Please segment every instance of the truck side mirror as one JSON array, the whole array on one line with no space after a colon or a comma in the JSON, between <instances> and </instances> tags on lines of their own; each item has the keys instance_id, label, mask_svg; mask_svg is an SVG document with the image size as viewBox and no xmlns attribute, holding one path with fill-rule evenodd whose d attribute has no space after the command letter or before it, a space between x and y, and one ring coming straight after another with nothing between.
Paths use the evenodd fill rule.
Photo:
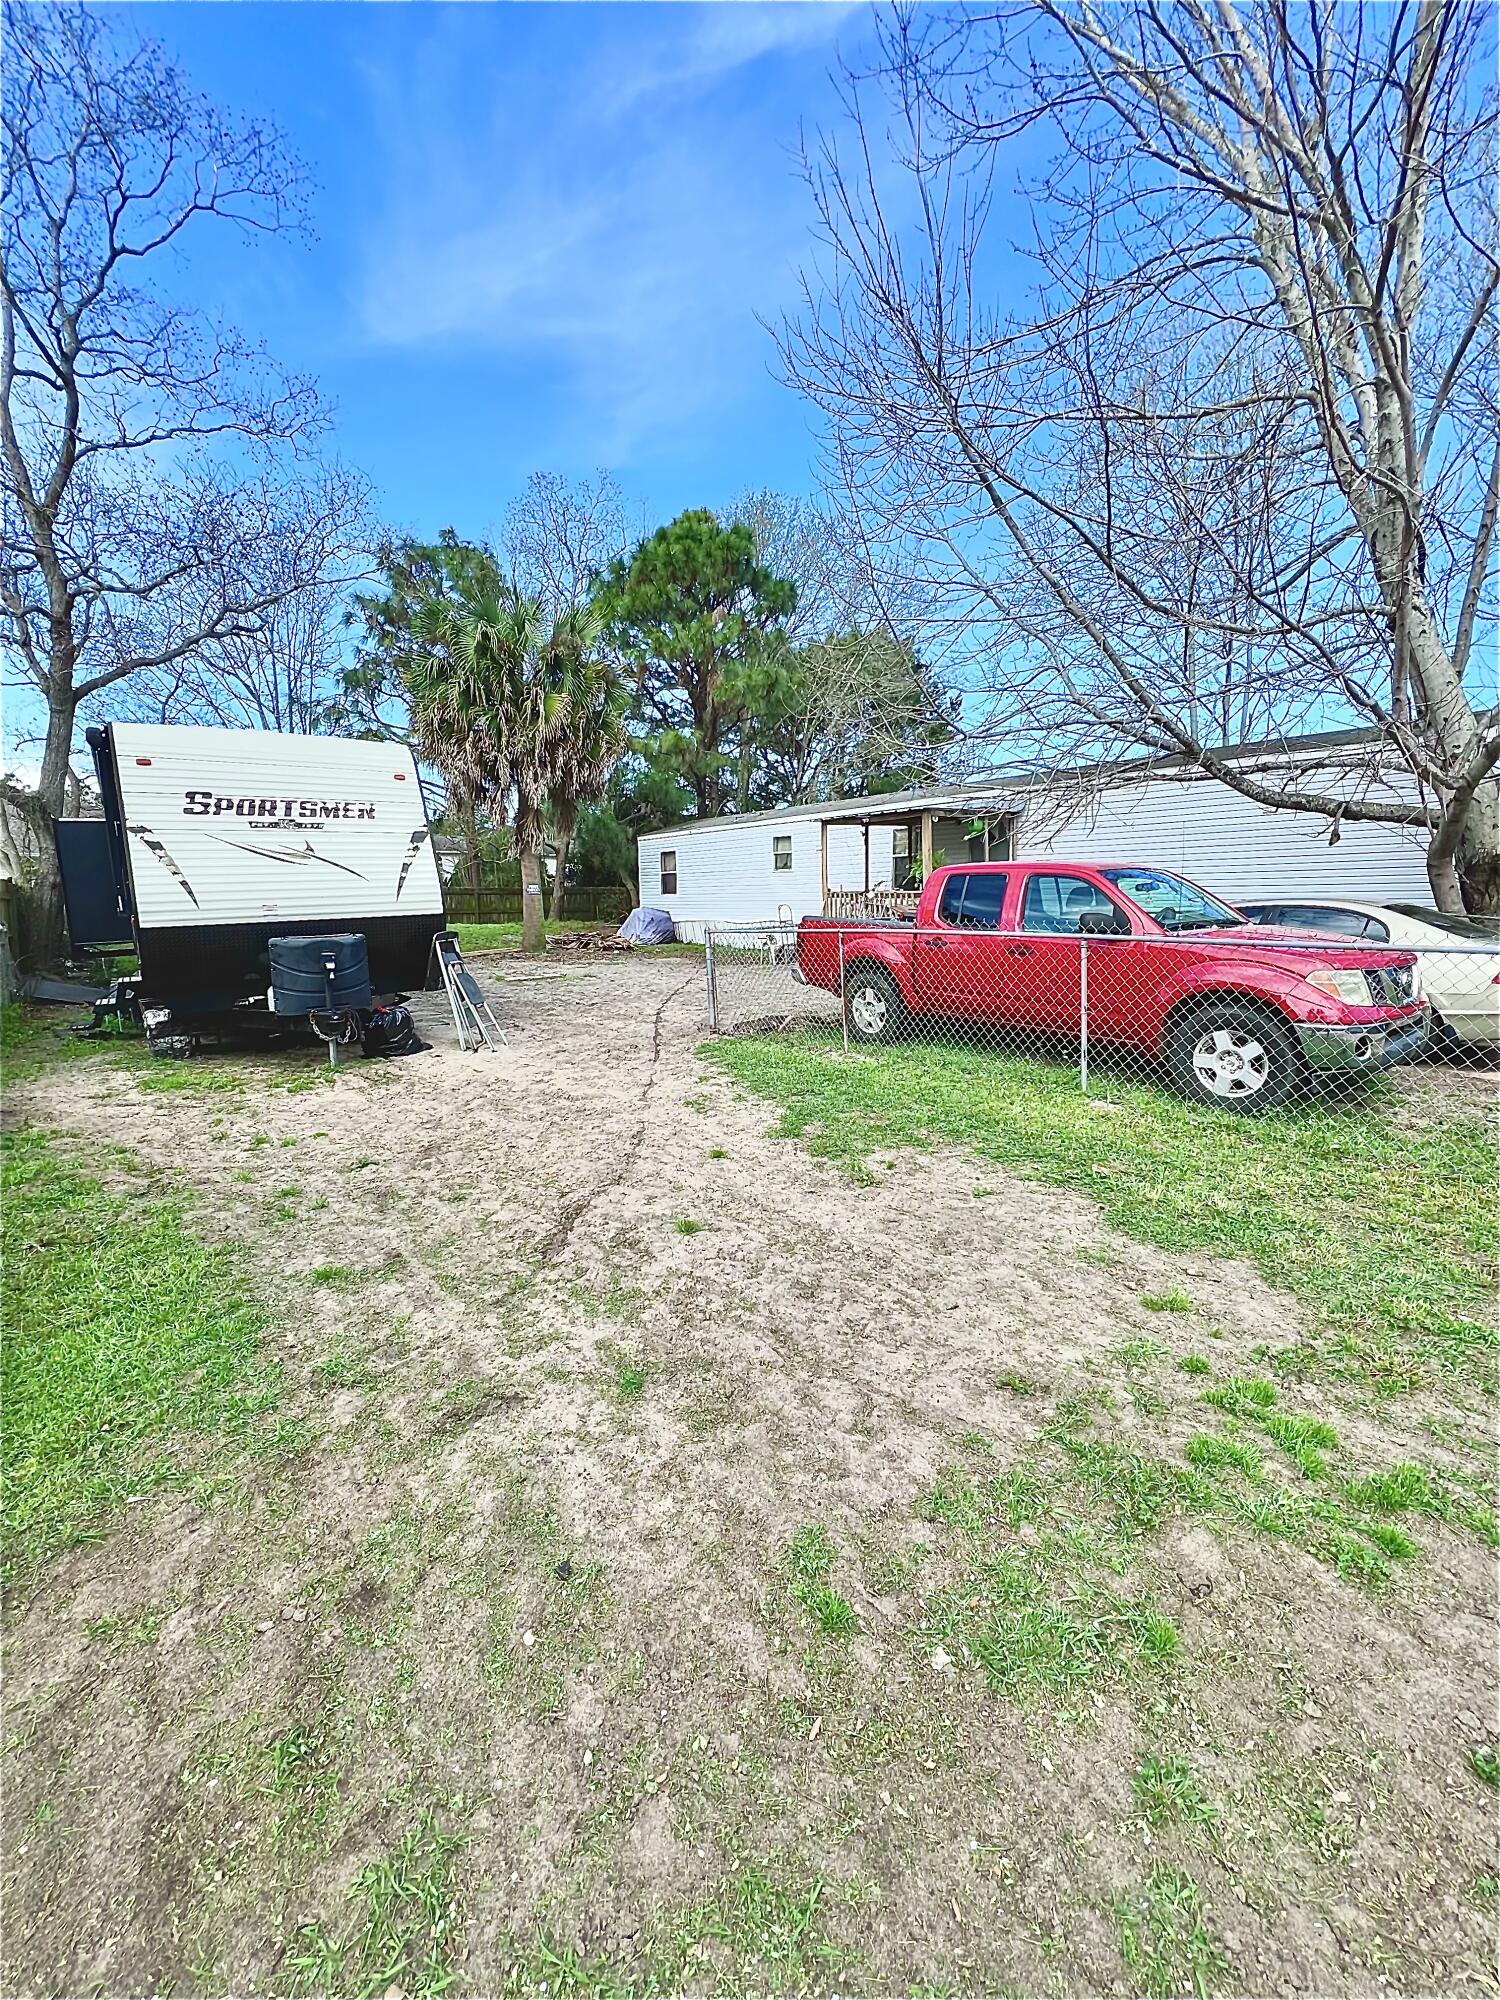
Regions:
<instances>
[{"instance_id":1,"label":"truck side mirror","mask_svg":"<svg viewBox=\"0 0 1500 2000\"><path fill-rule=\"evenodd\" d=\"M1109 935L1128 934L1130 929L1129 919L1123 910L1113 906L1107 911L1089 911L1082 914L1079 920L1079 930L1088 935Z\"/></svg>"}]
</instances>

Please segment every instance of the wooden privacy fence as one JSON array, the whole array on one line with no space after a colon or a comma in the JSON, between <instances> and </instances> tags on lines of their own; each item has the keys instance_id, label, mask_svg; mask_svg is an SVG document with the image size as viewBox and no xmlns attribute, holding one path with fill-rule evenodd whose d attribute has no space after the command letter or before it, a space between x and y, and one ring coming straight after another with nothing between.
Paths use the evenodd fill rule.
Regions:
<instances>
[{"instance_id":1,"label":"wooden privacy fence","mask_svg":"<svg viewBox=\"0 0 1500 2000\"><path fill-rule=\"evenodd\" d=\"M450 922L502 923L522 921L522 896L519 889L480 887L476 892L455 877L445 885L445 905ZM621 923L631 910L631 898L623 888L582 886L566 889L562 914L565 921Z\"/></svg>"}]
</instances>

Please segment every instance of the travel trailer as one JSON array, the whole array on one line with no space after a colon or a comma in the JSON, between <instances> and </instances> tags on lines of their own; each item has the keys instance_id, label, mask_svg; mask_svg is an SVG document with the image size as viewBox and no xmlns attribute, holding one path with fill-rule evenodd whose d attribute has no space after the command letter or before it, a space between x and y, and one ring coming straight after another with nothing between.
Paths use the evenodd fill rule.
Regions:
<instances>
[{"instance_id":1,"label":"travel trailer","mask_svg":"<svg viewBox=\"0 0 1500 2000\"><path fill-rule=\"evenodd\" d=\"M435 938L445 930L443 891L415 759L407 747L387 743L250 731L114 723L89 732L104 818L56 822L70 941L76 953L134 950L139 973L115 987L115 1010L141 1018L153 1040L181 1042L208 1029L271 1027L318 1013L308 995L347 1017L429 983Z\"/></svg>"}]
</instances>

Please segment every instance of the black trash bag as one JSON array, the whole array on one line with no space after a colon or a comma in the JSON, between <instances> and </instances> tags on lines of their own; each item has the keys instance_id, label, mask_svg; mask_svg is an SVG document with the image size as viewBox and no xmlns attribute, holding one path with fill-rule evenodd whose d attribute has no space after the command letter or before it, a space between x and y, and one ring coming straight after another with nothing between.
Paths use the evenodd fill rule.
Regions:
<instances>
[{"instance_id":1,"label":"black trash bag","mask_svg":"<svg viewBox=\"0 0 1500 2000\"><path fill-rule=\"evenodd\" d=\"M365 1056L383 1058L404 1056L425 1051L430 1047L418 1035L410 1012L405 1006L393 1005L374 1009L368 1017L362 1039L362 1048Z\"/></svg>"}]
</instances>

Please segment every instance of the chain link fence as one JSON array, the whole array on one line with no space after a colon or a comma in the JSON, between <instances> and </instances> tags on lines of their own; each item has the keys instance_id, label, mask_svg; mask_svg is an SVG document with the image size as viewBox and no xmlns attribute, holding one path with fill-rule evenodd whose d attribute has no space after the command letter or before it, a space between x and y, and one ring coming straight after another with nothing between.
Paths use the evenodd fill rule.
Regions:
<instances>
[{"instance_id":1,"label":"chain link fence","mask_svg":"<svg viewBox=\"0 0 1500 2000\"><path fill-rule=\"evenodd\" d=\"M1500 944L1410 947L1254 926L1125 935L1103 927L1118 921L1106 907L1060 908L1019 931L958 923L923 925L897 918L712 927L705 944L709 1029L716 1035L802 1037L847 1053L923 1044L1028 1058L1068 1067L1084 1092L1106 1097L1121 1084L1143 1084L1233 1112L1256 1113L1287 1102L1365 1100L1387 1074L1405 1064L1500 1071Z\"/></svg>"}]
</instances>

